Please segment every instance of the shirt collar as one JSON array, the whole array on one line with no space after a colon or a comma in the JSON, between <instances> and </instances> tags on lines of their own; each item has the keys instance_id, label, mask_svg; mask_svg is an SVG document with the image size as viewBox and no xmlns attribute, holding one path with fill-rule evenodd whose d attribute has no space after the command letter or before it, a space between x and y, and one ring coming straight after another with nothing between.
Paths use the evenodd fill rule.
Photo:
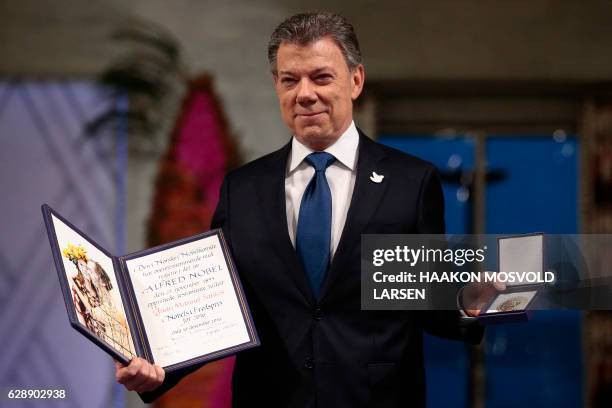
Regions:
<instances>
[{"instance_id":1,"label":"shirt collar","mask_svg":"<svg viewBox=\"0 0 612 408\"><path fill-rule=\"evenodd\" d=\"M351 121L351 124L335 143L323 150L333 155L341 163L352 171L354 171L357 154L357 150L359 142L359 137L357 129L353 121ZM288 171L288 173L293 172L296 168L308 155L314 151L297 140L294 135L292 142Z\"/></svg>"}]
</instances>

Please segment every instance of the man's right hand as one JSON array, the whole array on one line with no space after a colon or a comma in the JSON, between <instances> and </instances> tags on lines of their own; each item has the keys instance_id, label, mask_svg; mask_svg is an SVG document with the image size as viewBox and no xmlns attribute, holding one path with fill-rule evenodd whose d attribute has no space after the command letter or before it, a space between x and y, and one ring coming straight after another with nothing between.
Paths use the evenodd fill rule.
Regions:
<instances>
[{"instance_id":1,"label":"man's right hand","mask_svg":"<svg viewBox=\"0 0 612 408\"><path fill-rule=\"evenodd\" d=\"M154 365L142 358L136 357L126 366L115 360L116 372L116 378L117 382L124 385L129 391L144 392L152 391L157 388L163 383L165 376L165 371L158 365Z\"/></svg>"}]
</instances>

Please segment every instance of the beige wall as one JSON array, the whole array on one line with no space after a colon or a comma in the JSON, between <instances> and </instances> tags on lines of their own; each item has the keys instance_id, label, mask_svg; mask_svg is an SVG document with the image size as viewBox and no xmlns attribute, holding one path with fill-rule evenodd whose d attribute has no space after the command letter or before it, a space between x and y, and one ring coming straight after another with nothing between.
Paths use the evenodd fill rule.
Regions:
<instances>
[{"instance_id":1,"label":"beige wall","mask_svg":"<svg viewBox=\"0 0 612 408\"><path fill-rule=\"evenodd\" d=\"M370 75L376 78L444 79L453 78L526 78L603 80L612 78L612 55L609 51L612 44L612 2L605 0L526 0L504 1L470 0L419 0L415 1L365 0L313 0L258 1L236 0L213 1L197 0L109 0L71 1L7 0L0 4L1 72L60 73L94 73L107 63L114 50L106 36L113 23L131 15L156 21L171 30L183 44L187 61L194 70L206 69L216 71L222 77L242 78L265 67L264 47L270 30L280 19L294 11L305 9L330 9L347 15L354 23L360 36Z\"/></svg>"},{"instance_id":2,"label":"beige wall","mask_svg":"<svg viewBox=\"0 0 612 408\"><path fill-rule=\"evenodd\" d=\"M371 76L378 78L438 79L516 79L601 80L612 78L612 12L612 2L604 0L512 0L447 0L383 1L357 1L361 6L346 12L358 29ZM356 3L342 0L328 0L320 4L341 4Z\"/></svg>"},{"instance_id":3,"label":"beige wall","mask_svg":"<svg viewBox=\"0 0 612 408\"><path fill-rule=\"evenodd\" d=\"M270 31L282 18L298 10L321 8L342 12L353 21L359 33L365 58L368 79L451 80L476 79L508 79L598 81L612 80L612 1L520 0L513 1L447 0L391 1L387 0L276 0L255 1L243 0L206 1L202 0L108 0L70 1L11 0L0 3L0 74L53 75L75 75L94 76L122 50L107 38L114 25L131 17L153 21L167 28L182 43L185 62L193 73L208 71L213 73L234 129L240 138L247 159L257 157L280 145L287 135L279 118L265 59L265 47Z\"/></svg>"}]
</instances>

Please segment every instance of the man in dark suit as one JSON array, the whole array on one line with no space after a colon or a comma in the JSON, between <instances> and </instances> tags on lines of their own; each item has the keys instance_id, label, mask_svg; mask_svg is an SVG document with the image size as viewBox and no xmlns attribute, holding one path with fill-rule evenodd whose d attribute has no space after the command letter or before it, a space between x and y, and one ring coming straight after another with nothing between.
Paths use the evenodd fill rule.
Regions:
<instances>
[{"instance_id":1,"label":"man in dark suit","mask_svg":"<svg viewBox=\"0 0 612 408\"><path fill-rule=\"evenodd\" d=\"M425 381L422 348L423 330L445 337L474 342L480 341L482 328L463 323L457 312L362 311L360 301L360 235L368 233L444 233L443 196L437 172L431 164L374 142L357 129L353 121L353 102L361 92L365 77L358 43L352 25L341 16L325 13L309 13L294 16L283 22L272 34L268 53L283 119L293 134L291 141L281 149L229 173L225 179L212 227L223 228L239 272L261 341L262 346L237 354L233 378L233 405L239 407L263 406L278 407L417 407L425 405ZM117 379L128 388L141 392L144 401L151 401L177 383L187 372L165 377L160 367L136 358L127 368L117 364Z\"/></svg>"}]
</instances>

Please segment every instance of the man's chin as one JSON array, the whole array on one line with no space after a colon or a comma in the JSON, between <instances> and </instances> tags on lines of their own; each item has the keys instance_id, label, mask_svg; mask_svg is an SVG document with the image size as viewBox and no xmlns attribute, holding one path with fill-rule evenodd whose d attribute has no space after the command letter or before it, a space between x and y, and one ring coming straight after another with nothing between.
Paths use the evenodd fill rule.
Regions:
<instances>
[{"instance_id":1,"label":"man's chin","mask_svg":"<svg viewBox=\"0 0 612 408\"><path fill-rule=\"evenodd\" d=\"M326 134L321 127L314 125L316 126L310 126L301 128L299 132L299 134L303 140L311 140L324 139L326 138Z\"/></svg>"},{"instance_id":2,"label":"man's chin","mask_svg":"<svg viewBox=\"0 0 612 408\"><path fill-rule=\"evenodd\" d=\"M296 134L296 138L303 144L309 147L314 150L323 150L335 142L336 138L335 138L327 132L322 129L318 127L307 127L302 129Z\"/></svg>"}]
</instances>

